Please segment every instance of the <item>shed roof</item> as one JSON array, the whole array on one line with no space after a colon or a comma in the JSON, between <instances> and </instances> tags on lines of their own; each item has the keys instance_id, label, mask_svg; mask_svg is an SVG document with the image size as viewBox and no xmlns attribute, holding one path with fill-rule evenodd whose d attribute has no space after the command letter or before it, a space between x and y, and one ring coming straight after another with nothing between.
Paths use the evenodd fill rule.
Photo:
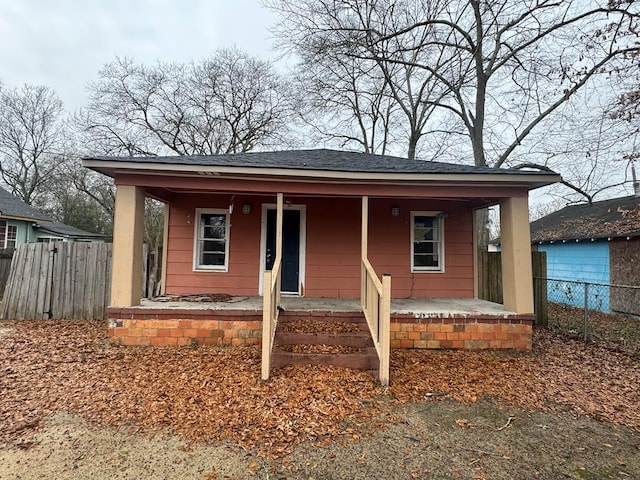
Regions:
<instances>
[{"instance_id":1,"label":"shed roof","mask_svg":"<svg viewBox=\"0 0 640 480\"><path fill-rule=\"evenodd\" d=\"M571 205L550 214L531 223L531 241L537 243L569 240L595 239L640 236L640 197L627 196L586 204Z\"/></svg>"},{"instance_id":2,"label":"shed roof","mask_svg":"<svg viewBox=\"0 0 640 480\"><path fill-rule=\"evenodd\" d=\"M411 160L400 157L325 149L262 152L254 152L214 155L161 156L153 157L121 157L99 156L82 158L85 166L113 177L117 170L150 170L193 171L205 174L231 174L235 173L259 175L303 176L335 178L353 178L359 175L368 179L416 176L424 177L428 176L483 177L490 177L502 181L517 179L534 187L550 184L560 180L559 175L553 172L545 172L505 169L419 160Z\"/></svg>"},{"instance_id":3,"label":"shed roof","mask_svg":"<svg viewBox=\"0 0 640 480\"><path fill-rule=\"evenodd\" d=\"M29 221L51 221L48 217L2 188L0 188L0 218L12 218Z\"/></svg>"}]
</instances>

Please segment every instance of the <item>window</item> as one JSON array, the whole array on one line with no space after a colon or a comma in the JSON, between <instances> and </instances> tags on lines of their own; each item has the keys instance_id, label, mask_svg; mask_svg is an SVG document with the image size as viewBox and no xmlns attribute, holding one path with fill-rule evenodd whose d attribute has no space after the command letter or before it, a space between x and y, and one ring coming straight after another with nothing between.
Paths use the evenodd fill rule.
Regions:
<instances>
[{"instance_id":1,"label":"window","mask_svg":"<svg viewBox=\"0 0 640 480\"><path fill-rule=\"evenodd\" d=\"M16 249L17 230L17 226L13 225L8 225L7 220L0 220L0 249Z\"/></svg>"},{"instance_id":2,"label":"window","mask_svg":"<svg viewBox=\"0 0 640 480\"><path fill-rule=\"evenodd\" d=\"M227 210L212 210L196 209L196 216L195 237L194 268L197 270L211 270L226 271L228 264L229 216Z\"/></svg>"},{"instance_id":3,"label":"window","mask_svg":"<svg viewBox=\"0 0 640 480\"><path fill-rule=\"evenodd\" d=\"M8 225L6 235L5 248L11 249L15 249L16 247L17 233L17 226L13 225Z\"/></svg>"},{"instance_id":4,"label":"window","mask_svg":"<svg viewBox=\"0 0 640 480\"><path fill-rule=\"evenodd\" d=\"M412 272L429 271L444 272L444 262L443 221L442 217L436 212L412 212L411 217L412 239L411 237L412 246L411 250L412 260Z\"/></svg>"}]
</instances>

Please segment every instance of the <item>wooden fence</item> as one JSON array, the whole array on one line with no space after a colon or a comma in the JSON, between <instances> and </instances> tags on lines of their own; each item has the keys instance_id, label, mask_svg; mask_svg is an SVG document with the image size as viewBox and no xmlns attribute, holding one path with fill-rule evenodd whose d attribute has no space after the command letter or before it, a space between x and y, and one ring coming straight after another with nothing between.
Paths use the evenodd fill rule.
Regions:
<instances>
[{"instance_id":1,"label":"wooden fence","mask_svg":"<svg viewBox=\"0 0 640 480\"><path fill-rule=\"evenodd\" d=\"M480 265L479 298L487 300L496 303L503 303L502 275L501 264L501 252L480 252ZM541 282L535 279L541 278L546 279L547 274L546 263L546 252L531 252L533 276L534 294L534 307L536 315L536 324L547 324L547 301L546 282Z\"/></svg>"},{"instance_id":2,"label":"wooden fence","mask_svg":"<svg viewBox=\"0 0 640 480\"><path fill-rule=\"evenodd\" d=\"M12 260L14 252L14 249L0 249L0 299L2 299L4 292L8 279Z\"/></svg>"},{"instance_id":3,"label":"wooden fence","mask_svg":"<svg viewBox=\"0 0 640 480\"><path fill-rule=\"evenodd\" d=\"M110 296L112 245L104 243L54 242L56 243L35 243L19 245L15 252L2 304L1 319L105 319Z\"/></svg>"}]
</instances>

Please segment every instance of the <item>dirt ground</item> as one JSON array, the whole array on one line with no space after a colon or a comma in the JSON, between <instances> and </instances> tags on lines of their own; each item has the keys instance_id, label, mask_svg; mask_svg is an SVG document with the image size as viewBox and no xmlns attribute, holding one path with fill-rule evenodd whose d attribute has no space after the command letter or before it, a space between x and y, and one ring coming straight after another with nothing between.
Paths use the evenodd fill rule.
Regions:
<instances>
[{"instance_id":1,"label":"dirt ground","mask_svg":"<svg viewBox=\"0 0 640 480\"><path fill-rule=\"evenodd\" d=\"M297 446L291 455L280 459L267 459L233 445L190 445L176 436L150 437L104 427L92 427L77 416L61 414L48 418L42 431L21 437L13 443L0 447L0 478L25 480L47 478L89 480L113 478L126 479L243 479L247 478L276 479L455 479L640 479L640 434L630 429L586 418L501 407L491 401L482 401L468 407L452 401L431 401L423 404L406 404L396 410L400 420L380 430L361 435L354 433L334 442L308 441Z\"/></svg>"},{"instance_id":2,"label":"dirt ground","mask_svg":"<svg viewBox=\"0 0 640 480\"><path fill-rule=\"evenodd\" d=\"M257 384L254 375L258 360L251 350L120 348L103 344L102 325L22 323L0 325L0 479L142 479L374 479L625 479L640 478L640 396L638 389L640 366L638 359L538 332L535 338L536 350L532 355L456 352L404 352L392 358L393 387L385 390L349 371L297 369L276 372L271 382ZM212 389L209 368L228 379ZM223 375L225 366L240 376ZM198 416L206 404L209 408L207 416ZM172 397L167 399L166 385L171 385ZM284 418L284 423L273 423L273 417Z\"/></svg>"}]
</instances>

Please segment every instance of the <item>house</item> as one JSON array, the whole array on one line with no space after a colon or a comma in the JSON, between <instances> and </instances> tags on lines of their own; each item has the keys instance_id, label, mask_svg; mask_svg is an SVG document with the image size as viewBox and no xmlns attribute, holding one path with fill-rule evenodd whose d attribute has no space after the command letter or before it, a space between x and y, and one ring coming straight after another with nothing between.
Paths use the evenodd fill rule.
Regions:
<instances>
[{"instance_id":1,"label":"house","mask_svg":"<svg viewBox=\"0 0 640 480\"><path fill-rule=\"evenodd\" d=\"M89 232L75 227L58 222L52 221L53 222L39 224L36 228L37 242L50 242L54 241L73 242L86 242L101 243L110 238L106 235Z\"/></svg>"},{"instance_id":2,"label":"house","mask_svg":"<svg viewBox=\"0 0 640 480\"><path fill-rule=\"evenodd\" d=\"M16 197L12 195L4 189L0 188L0 249L14 249L18 244L34 242L37 241L37 234L35 226L41 223L49 223L50 219L43 214Z\"/></svg>"},{"instance_id":3,"label":"house","mask_svg":"<svg viewBox=\"0 0 640 480\"><path fill-rule=\"evenodd\" d=\"M53 221L45 215L0 187L0 249L14 249L18 244L48 241L82 241L103 242L107 237L103 235L89 232L67 225Z\"/></svg>"},{"instance_id":4,"label":"house","mask_svg":"<svg viewBox=\"0 0 640 480\"><path fill-rule=\"evenodd\" d=\"M585 204L571 205L550 214L531 223L531 238L535 249L547 254L547 277L551 279L584 282L597 285L599 297L592 296L589 306L603 311L616 311L627 313L640 314L640 292L629 289L611 288L607 285L621 285L640 286L640 194ZM564 302L581 306L585 299L571 295ZM553 289L549 287L549 298L553 299Z\"/></svg>"},{"instance_id":5,"label":"house","mask_svg":"<svg viewBox=\"0 0 640 480\"><path fill-rule=\"evenodd\" d=\"M109 313L111 337L126 344L187 344L191 341L222 344L259 344L263 338L263 378L268 377L268 364L280 305L287 313L318 300L316 315L344 313L365 315L382 364L388 360L388 348L485 348L530 350L533 307L528 218L528 191L560 180L557 174L419 161L387 156L322 149L312 150L244 153L208 156L132 157L84 157L84 166L114 178L117 187L114 226L113 280ZM230 304L187 309L182 305L157 305L140 299L143 208L145 195L166 203L162 281L164 294L226 294L239 298L258 299L244 309ZM504 306L478 300L474 214L476 209L500 203L503 241Z\"/></svg>"}]
</instances>

